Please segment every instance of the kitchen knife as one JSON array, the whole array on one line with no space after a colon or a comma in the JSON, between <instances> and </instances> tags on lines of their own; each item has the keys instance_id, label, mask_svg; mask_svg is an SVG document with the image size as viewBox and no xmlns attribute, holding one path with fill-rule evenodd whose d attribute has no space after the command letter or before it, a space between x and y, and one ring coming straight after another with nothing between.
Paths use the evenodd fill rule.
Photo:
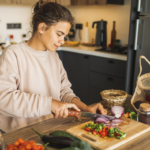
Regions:
<instances>
[{"instance_id":1,"label":"kitchen knife","mask_svg":"<svg viewBox=\"0 0 150 150\"><path fill-rule=\"evenodd\" d=\"M74 116L78 118L79 119L81 117L85 117L90 119L94 119L98 117L104 117L108 119L109 120L111 120L115 118L115 116L104 115L92 113L88 112L82 111L68 110L68 116Z\"/></svg>"}]
</instances>

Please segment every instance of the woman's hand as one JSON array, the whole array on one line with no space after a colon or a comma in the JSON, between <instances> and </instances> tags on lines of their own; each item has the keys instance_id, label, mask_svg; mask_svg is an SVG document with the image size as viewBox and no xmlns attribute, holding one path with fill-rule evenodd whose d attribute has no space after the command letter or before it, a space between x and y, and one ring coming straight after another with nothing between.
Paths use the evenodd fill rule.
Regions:
<instances>
[{"instance_id":1,"label":"woman's hand","mask_svg":"<svg viewBox=\"0 0 150 150\"><path fill-rule=\"evenodd\" d=\"M68 115L68 108L72 108L78 111L80 111L80 110L76 105L71 103L67 103L61 102L57 100L52 100L51 109L52 112L55 116L55 118L62 117L62 118L66 118Z\"/></svg>"},{"instance_id":2,"label":"woman's hand","mask_svg":"<svg viewBox=\"0 0 150 150\"><path fill-rule=\"evenodd\" d=\"M99 112L103 115L106 115L107 114L107 110L102 107L104 106L99 103L93 105L87 106L87 111L92 113L96 113Z\"/></svg>"}]
</instances>

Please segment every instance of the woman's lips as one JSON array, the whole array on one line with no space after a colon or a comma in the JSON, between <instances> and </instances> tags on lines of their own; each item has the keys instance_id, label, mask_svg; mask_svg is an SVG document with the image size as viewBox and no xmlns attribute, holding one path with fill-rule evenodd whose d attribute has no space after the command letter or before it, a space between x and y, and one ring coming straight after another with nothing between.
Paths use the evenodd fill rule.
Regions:
<instances>
[{"instance_id":1,"label":"woman's lips","mask_svg":"<svg viewBox=\"0 0 150 150\"><path fill-rule=\"evenodd\" d=\"M55 45L56 48L59 48L59 46Z\"/></svg>"}]
</instances>

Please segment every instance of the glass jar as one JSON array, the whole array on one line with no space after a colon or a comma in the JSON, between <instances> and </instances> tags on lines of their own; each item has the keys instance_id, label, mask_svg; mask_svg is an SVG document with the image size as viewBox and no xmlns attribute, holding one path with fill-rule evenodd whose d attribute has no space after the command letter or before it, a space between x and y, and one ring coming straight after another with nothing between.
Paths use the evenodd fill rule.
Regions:
<instances>
[{"instance_id":1,"label":"glass jar","mask_svg":"<svg viewBox=\"0 0 150 150\"><path fill-rule=\"evenodd\" d=\"M5 150L4 146L4 142L1 132L0 133L0 150Z\"/></svg>"},{"instance_id":2,"label":"glass jar","mask_svg":"<svg viewBox=\"0 0 150 150\"><path fill-rule=\"evenodd\" d=\"M140 106L138 110L137 117L137 121L144 123L148 125L150 125L150 104L146 103L142 103L141 105L140 103Z\"/></svg>"}]
</instances>

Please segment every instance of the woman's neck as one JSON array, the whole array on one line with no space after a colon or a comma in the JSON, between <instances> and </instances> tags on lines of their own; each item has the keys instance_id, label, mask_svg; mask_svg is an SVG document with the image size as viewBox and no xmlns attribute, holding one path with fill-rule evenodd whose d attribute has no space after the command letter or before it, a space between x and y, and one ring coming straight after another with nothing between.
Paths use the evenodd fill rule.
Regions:
<instances>
[{"instance_id":1,"label":"woman's neck","mask_svg":"<svg viewBox=\"0 0 150 150\"><path fill-rule=\"evenodd\" d=\"M38 35L37 34L36 32L26 43L27 45L36 50L41 51L46 51L47 50L44 46L42 42L40 40Z\"/></svg>"}]
</instances>

